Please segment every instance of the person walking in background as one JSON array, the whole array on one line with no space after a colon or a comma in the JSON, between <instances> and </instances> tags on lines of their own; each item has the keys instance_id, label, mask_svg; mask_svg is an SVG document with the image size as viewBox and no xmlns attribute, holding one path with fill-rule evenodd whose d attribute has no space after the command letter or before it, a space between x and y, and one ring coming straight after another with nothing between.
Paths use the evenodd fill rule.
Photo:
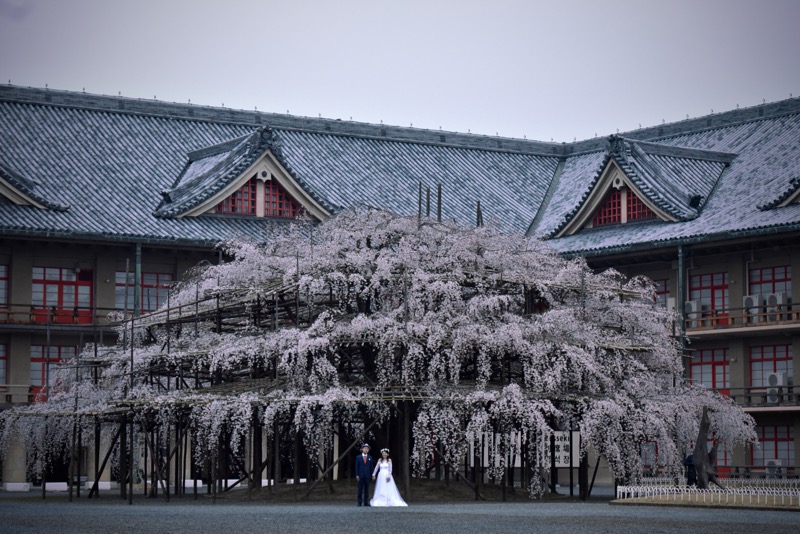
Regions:
<instances>
[{"instance_id":1,"label":"person walking in background","mask_svg":"<svg viewBox=\"0 0 800 534\"><path fill-rule=\"evenodd\" d=\"M365 443L361 447L362 453L356 457L355 466L355 475L358 485L357 501L358 506L362 506L362 500L365 507L370 505L369 489L370 479L375 465L373 459L369 454L370 448L369 444Z\"/></svg>"}]
</instances>

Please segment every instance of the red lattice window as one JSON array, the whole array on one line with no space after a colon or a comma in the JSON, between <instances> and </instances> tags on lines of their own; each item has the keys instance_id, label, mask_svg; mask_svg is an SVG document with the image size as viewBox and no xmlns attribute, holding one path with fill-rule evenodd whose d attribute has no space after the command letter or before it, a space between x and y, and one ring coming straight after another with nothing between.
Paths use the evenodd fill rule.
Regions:
<instances>
[{"instance_id":1,"label":"red lattice window","mask_svg":"<svg viewBox=\"0 0 800 534\"><path fill-rule=\"evenodd\" d=\"M295 218L300 212L302 207L274 180L270 180L265 183L265 217Z\"/></svg>"},{"instance_id":2,"label":"red lattice window","mask_svg":"<svg viewBox=\"0 0 800 534\"><path fill-rule=\"evenodd\" d=\"M626 202L627 206L627 222L634 221L647 220L656 218L656 214L641 201L638 196L634 194L632 190L628 190Z\"/></svg>"},{"instance_id":3,"label":"red lattice window","mask_svg":"<svg viewBox=\"0 0 800 534\"><path fill-rule=\"evenodd\" d=\"M36 396L36 400L42 401L46 400L45 391L49 380L50 387L58 387L59 383L55 374L55 368L66 361L75 358L76 354L76 347L72 346L55 346L31 345L30 372L30 384L33 388L32 393Z\"/></svg>"},{"instance_id":4,"label":"red lattice window","mask_svg":"<svg viewBox=\"0 0 800 534\"><path fill-rule=\"evenodd\" d=\"M783 373L786 378L793 376L793 359L791 345L769 345L767 346L754 346L750 348L750 377L751 387L763 387L767 386L767 380L769 375L773 373Z\"/></svg>"},{"instance_id":5,"label":"red lattice window","mask_svg":"<svg viewBox=\"0 0 800 534\"><path fill-rule=\"evenodd\" d=\"M714 274L692 275L690 278L690 300L696 300L700 301L704 315L708 312L727 312L728 306L728 273L712 273Z\"/></svg>"},{"instance_id":6,"label":"red lattice window","mask_svg":"<svg viewBox=\"0 0 800 534\"><path fill-rule=\"evenodd\" d=\"M752 464L758 466L766 466L770 460L781 460L783 466L794 466L794 430L793 426L773 426L769 425L763 426L756 426L756 431L761 447L753 447L751 454L752 460Z\"/></svg>"},{"instance_id":7,"label":"red lattice window","mask_svg":"<svg viewBox=\"0 0 800 534\"><path fill-rule=\"evenodd\" d=\"M9 284L8 267L5 265L0 265L0 307L5 307L8 303L8 290Z\"/></svg>"},{"instance_id":8,"label":"red lattice window","mask_svg":"<svg viewBox=\"0 0 800 534\"><path fill-rule=\"evenodd\" d=\"M622 195L622 190L612 189L607 196L605 201L593 218L593 226L598 226L621 223L622 219L622 203L621 199Z\"/></svg>"},{"instance_id":9,"label":"red lattice window","mask_svg":"<svg viewBox=\"0 0 800 534\"><path fill-rule=\"evenodd\" d=\"M749 272L749 294L752 295L784 292L791 295L791 266L779 266L774 267L751 269Z\"/></svg>"},{"instance_id":10,"label":"red lattice window","mask_svg":"<svg viewBox=\"0 0 800 534\"><path fill-rule=\"evenodd\" d=\"M146 272L142 274L141 289L141 311L152 311L158 309L167 302L168 293L174 282L173 274L163 273L152 273ZM115 304L116 309L133 310L134 306L134 295L135 277L134 273L127 273L127 281L125 272L116 271Z\"/></svg>"},{"instance_id":11,"label":"red lattice window","mask_svg":"<svg viewBox=\"0 0 800 534\"><path fill-rule=\"evenodd\" d=\"M5 344L0 344L0 385L5 385L7 382L7 349Z\"/></svg>"},{"instance_id":12,"label":"red lattice window","mask_svg":"<svg viewBox=\"0 0 800 534\"><path fill-rule=\"evenodd\" d=\"M719 390L723 394L727 395L729 392L729 359L726 349L707 349L697 351L690 362L690 378L694 384L701 384L708 388Z\"/></svg>"},{"instance_id":13,"label":"red lattice window","mask_svg":"<svg viewBox=\"0 0 800 534\"><path fill-rule=\"evenodd\" d=\"M251 215L256 215L257 193L257 182L256 178L252 178L237 191L218 204L215 209L215 213L228 214Z\"/></svg>"},{"instance_id":14,"label":"red lattice window","mask_svg":"<svg viewBox=\"0 0 800 534\"><path fill-rule=\"evenodd\" d=\"M669 279L658 279L653 281L655 288L655 302L663 307L667 307L667 300L671 295L669 287Z\"/></svg>"},{"instance_id":15,"label":"red lattice window","mask_svg":"<svg viewBox=\"0 0 800 534\"><path fill-rule=\"evenodd\" d=\"M43 323L48 322L74 324L92 324L92 314L93 272L89 270L47 267L32 267L32 291L33 321Z\"/></svg>"}]
</instances>

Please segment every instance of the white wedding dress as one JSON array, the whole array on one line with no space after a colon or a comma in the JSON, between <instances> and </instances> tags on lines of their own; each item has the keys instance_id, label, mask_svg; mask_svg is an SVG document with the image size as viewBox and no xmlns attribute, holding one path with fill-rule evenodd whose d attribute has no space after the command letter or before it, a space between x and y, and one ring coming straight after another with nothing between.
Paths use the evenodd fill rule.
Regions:
<instances>
[{"instance_id":1,"label":"white wedding dress","mask_svg":"<svg viewBox=\"0 0 800 534\"><path fill-rule=\"evenodd\" d=\"M404 507L408 505L402 498L391 474L392 470L391 462L387 461L379 461L373 473L377 477L373 497L369 504L374 507Z\"/></svg>"}]
</instances>

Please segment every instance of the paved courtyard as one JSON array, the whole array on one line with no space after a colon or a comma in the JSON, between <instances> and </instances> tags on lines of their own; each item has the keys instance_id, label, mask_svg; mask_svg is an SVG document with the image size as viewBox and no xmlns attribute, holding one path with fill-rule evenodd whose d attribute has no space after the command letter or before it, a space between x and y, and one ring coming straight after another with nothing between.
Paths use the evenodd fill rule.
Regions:
<instances>
[{"instance_id":1,"label":"paved courtyard","mask_svg":"<svg viewBox=\"0 0 800 534\"><path fill-rule=\"evenodd\" d=\"M85 497L70 504L63 495L44 500L32 494L23 496L0 493L0 533L175 533L236 532L324 533L333 532L366 534L398 532L429 533L499 533L540 532L549 534L587 532L632 533L691 532L714 533L796 533L800 527L800 512L611 505L604 501L543 503L539 502L422 504L417 502L404 509L360 508L342 503L277 504L241 501L233 502L183 499L171 501L138 499L132 505L111 496L89 501Z\"/></svg>"}]
</instances>

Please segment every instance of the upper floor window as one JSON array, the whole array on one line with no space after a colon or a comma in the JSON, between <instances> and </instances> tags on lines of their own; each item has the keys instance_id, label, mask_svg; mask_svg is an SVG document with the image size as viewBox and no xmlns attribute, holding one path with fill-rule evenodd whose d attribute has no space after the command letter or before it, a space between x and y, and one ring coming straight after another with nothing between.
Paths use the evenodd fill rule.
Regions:
<instances>
[{"instance_id":1,"label":"upper floor window","mask_svg":"<svg viewBox=\"0 0 800 534\"><path fill-rule=\"evenodd\" d=\"M653 219L657 217L655 213L641 201L641 199L631 191L627 189L626 213L627 217L627 221L636 221Z\"/></svg>"},{"instance_id":2,"label":"upper floor window","mask_svg":"<svg viewBox=\"0 0 800 534\"><path fill-rule=\"evenodd\" d=\"M8 362L7 353L7 349L5 344L0 344L0 384L5 385L7 382L7 360Z\"/></svg>"},{"instance_id":3,"label":"upper floor window","mask_svg":"<svg viewBox=\"0 0 800 534\"><path fill-rule=\"evenodd\" d=\"M699 302L704 316L708 316L710 312L724 312L728 310L728 273L711 273L713 274L693 275L690 278L690 300Z\"/></svg>"},{"instance_id":4,"label":"upper floor window","mask_svg":"<svg viewBox=\"0 0 800 534\"><path fill-rule=\"evenodd\" d=\"M30 372L30 384L33 388L32 392L38 400L45 400L44 392L48 383L51 388L57 386L57 380L54 371L57 366L68 360L75 358L76 354L76 347L72 346L57 346L31 345Z\"/></svg>"},{"instance_id":5,"label":"upper floor window","mask_svg":"<svg viewBox=\"0 0 800 534\"><path fill-rule=\"evenodd\" d=\"M769 374L782 373L784 378L784 384L789 386L793 372L793 359L791 345L770 345L768 346L754 346L750 348L750 377L751 387L766 387L768 383Z\"/></svg>"},{"instance_id":6,"label":"upper floor window","mask_svg":"<svg viewBox=\"0 0 800 534\"><path fill-rule=\"evenodd\" d=\"M8 296L9 280L8 267L5 265L0 265L0 306L8 306Z\"/></svg>"},{"instance_id":7,"label":"upper floor window","mask_svg":"<svg viewBox=\"0 0 800 534\"><path fill-rule=\"evenodd\" d=\"M237 191L218 204L215 209L215 213L231 214L256 215L257 195L257 178L252 178Z\"/></svg>"},{"instance_id":8,"label":"upper floor window","mask_svg":"<svg viewBox=\"0 0 800 534\"><path fill-rule=\"evenodd\" d=\"M708 349L696 351L693 356L689 366L690 378L694 384L701 384L708 388L719 390L724 394L729 394L729 360L726 348L720 349Z\"/></svg>"},{"instance_id":9,"label":"upper floor window","mask_svg":"<svg viewBox=\"0 0 800 534\"><path fill-rule=\"evenodd\" d=\"M657 218L657 215L645 204L641 200L633 191L626 187L612 188L607 195L603 203L593 217L592 222L593 227L615 224L653 219Z\"/></svg>"},{"instance_id":10,"label":"upper floor window","mask_svg":"<svg viewBox=\"0 0 800 534\"><path fill-rule=\"evenodd\" d=\"M779 460L784 468L787 466L794 466L794 427L790 425L758 425L756 428L760 447L753 447L752 452L752 464L759 466L766 466L770 460Z\"/></svg>"},{"instance_id":11,"label":"upper floor window","mask_svg":"<svg viewBox=\"0 0 800 534\"><path fill-rule=\"evenodd\" d=\"M300 206L275 180L271 180L264 183L265 191L265 216L270 217L293 218L297 217L301 210Z\"/></svg>"},{"instance_id":12,"label":"upper floor window","mask_svg":"<svg viewBox=\"0 0 800 534\"><path fill-rule=\"evenodd\" d=\"M93 274L92 270L47 267L32 267L32 292L33 318L34 322L79 323L91 323L92 311Z\"/></svg>"},{"instance_id":13,"label":"upper floor window","mask_svg":"<svg viewBox=\"0 0 800 534\"><path fill-rule=\"evenodd\" d=\"M612 189L609 193L604 202L593 218L593 226L599 226L613 224L622 222L622 191L618 189Z\"/></svg>"},{"instance_id":14,"label":"upper floor window","mask_svg":"<svg viewBox=\"0 0 800 534\"><path fill-rule=\"evenodd\" d=\"M167 302L168 293L174 282L173 274L162 273L144 272L142 276L141 287L141 311L152 311L158 309ZM127 273L126 281L126 273L117 271L115 277L116 282L115 291L115 308L122 310L133 310L134 306L135 277L134 273Z\"/></svg>"},{"instance_id":15,"label":"upper floor window","mask_svg":"<svg viewBox=\"0 0 800 534\"><path fill-rule=\"evenodd\" d=\"M765 295L773 293L785 293L791 296L791 266L780 266L776 267L772 267L752 269L749 272L749 295Z\"/></svg>"},{"instance_id":16,"label":"upper floor window","mask_svg":"<svg viewBox=\"0 0 800 534\"><path fill-rule=\"evenodd\" d=\"M214 209L214 213L286 218L295 218L302 211L302 207L274 178L263 181L254 177L233 194L218 204Z\"/></svg>"},{"instance_id":17,"label":"upper floor window","mask_svg":"<svg viewBox=\"0 0 800 534\"><path fill-rule=\"evenodd\" d=\"M671 295L669 288L669 279L658 279L653 281L655 288L655 303L663 307L667 307L667 300Z\"/></svg>"}]
</instances>

